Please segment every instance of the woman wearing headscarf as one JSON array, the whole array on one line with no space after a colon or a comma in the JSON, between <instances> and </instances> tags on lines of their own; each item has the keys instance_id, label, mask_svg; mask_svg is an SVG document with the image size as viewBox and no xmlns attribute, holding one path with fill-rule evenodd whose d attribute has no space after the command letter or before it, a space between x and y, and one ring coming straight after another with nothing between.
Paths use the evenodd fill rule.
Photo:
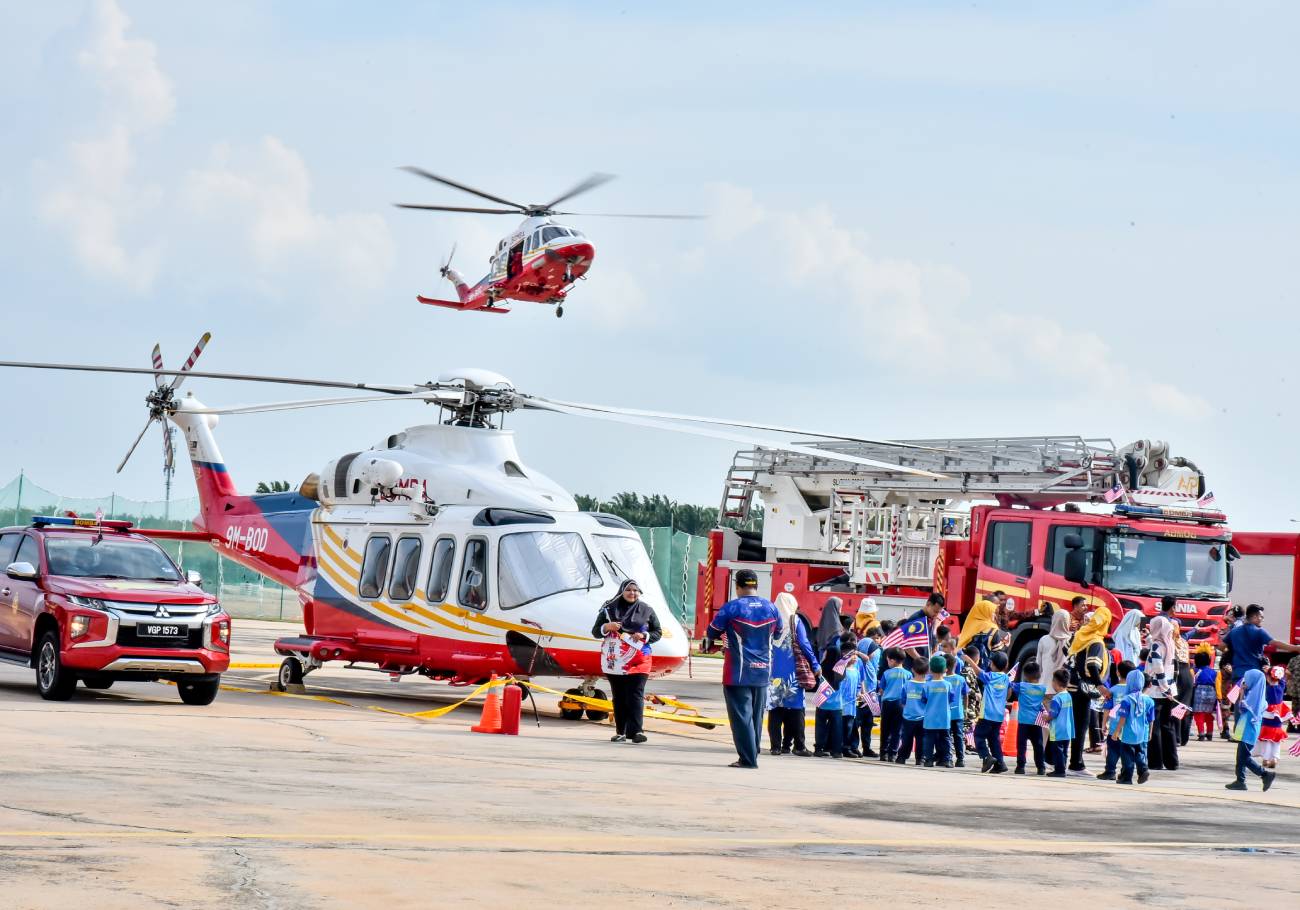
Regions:
<instances>
[{"instance_id":1,"label":"woman wearing headscarf","mask_svg":"<svg viewBox=\"0 0 1300 910\"><path fill-rule=\"evenodd\" d=\"M1142 617L1141 610L1131 609L1125 611L1112 637L1122 660L1130 662L1136 666L1140 661L1139 655L1142 647L1141 628L1140 622Z\"/></svg>"},{"instance_id":2,"label":"woman wearing headscarf","mask_svg":"<svg viewBox=\"0 0 1300 910\"><path fill-rule=\"evenodd\" d=\"M978 648L980 653L979 662L982 670L989 671L989 658L992 648L992 637L998 633L1000 628L997 619L998 605L989 599L982 599L974 604L961 629L958 639L958 651L964 651L967 646L973 644Z\"/></svg>"},{"instance_id":3,"label":"woman wearing headscarf","mask_svg":"<svg viewBox=\"0 0 1300 910\"><path fill-rule=\"evenodd\" d=\"M812 756L805 742L805 690L799 678L798 657L803 657L814 678L820 671L819 661L809 639L805 620L798 612L798 603L792 594L783 591L775 598L774 605L782 621L782 634L773 640L768 710L768 729L770 753Z\"/></svg>"},{"instance_id":4,"label":"woman wearing headscarf","mask_svg":"<svg viewBox=\"0 0 1300 910\"><path fill-rule=\"evenodd\" d=\"M844 631L841 621L842 617L842 600L836 596L832 596L827 599L820 615L816 632L815 643L818 653L822 653L832 644L837 644Z\"/></svg>"},{"instance_id":5,"label":"woman wearing headscarf","mask_svg":"<svg viewBox=\"0 0 1300 910\"><path fill-rule=\"evenodd\" d=\"M616 595L601 607L592 629L593 638L602 639L612 636L626 636L630 641L641 645L639 656L623 663L604 661L610 688L616 731L611 742L645 743L647 737L643 734L644 691L650 666L650 647L662 637L661 627L654 610L640 598L641 589L633 579L627 579L622 582Z\"/></svg>"},{"instance_id":6,"label":"woman wearing headscarf","mask_svg":"<svg viewBox=\"0 0 1300 910\"><path fill-rule=\"evenodd\" d=\"M1238 741L1235 767L1235 781L1226 785L1226 789L1243 791L1248 789L1245 780L1245 774L1247 770L1261 778L1264 791L1270 790L1277 773L1264 769L1254 760L1251 753L1259 737L1266 705L1266 677L1260 669L1251 668L1242 678L1240 695L1237 704L1238 714L1234 724L1233 737Z\"/></svg>"},{"instance_id":7,"label":"woman wearing headscarf","mask_svg":"<svg viewBox=\"0 0 1300 910\"><path fill-rule=\"evenodd\" d=\"M1055 672L1067 666L1071 639L1070 614L1064 610L1054 610L1051 614L1048 633L1039 639L1036 654L1042 679L1050 680ZM1076 733L1080 733L1080 728L1076 728Z\"/></svg>"},{"instance_id":8,"label":"woman wearing headscarf","mask_svg":"<svg viewBox=\"0 0 1300 910\"><path fill-rule=\"evenodd\" d=\"M1075 729L1081 733L1086 730L1092 701L1100 696L1102 687L1108 682L1110 657L1105 642L1110 627L1112 615L1106 606L1098 606L1076 631L1068 649L1070 680L1068 688L1071 694ZM1086 736L1076 735L1071 741L1069 770L1079 772L1087 770L1082 757ZM1068 619L1070 614L1059 612Z\"/></svg>"},{"instance_id":9,"label":"woman wearing headscarf","mask_svg":"<svg viewBox=\"0 0 1300 910\"><path fill-rule=\"evenodd\" d=\"M881 626L878 617L878 606L873 598L868 597L863 599L854 618L853 625L853 631L856 637L860 641L868 638L872 630Z\"/></svg>"}]
</instances>

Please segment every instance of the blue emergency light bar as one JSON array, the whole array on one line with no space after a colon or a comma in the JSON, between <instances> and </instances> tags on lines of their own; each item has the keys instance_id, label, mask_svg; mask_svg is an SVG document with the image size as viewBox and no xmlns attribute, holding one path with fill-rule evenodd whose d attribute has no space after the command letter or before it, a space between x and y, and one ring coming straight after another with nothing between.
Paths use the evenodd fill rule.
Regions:
<instances>
[{"instance_id":1,"label":"blue emergency light bar","mask_svg":"<svg viewBox=\"0 0 1300 910\"><path fill-rule=\"evenodd\" d=\"M1153 518L1167 520L1175 520L1194 521L1202 523L1224 523L1227 519L1226 514L1217 510L1189 507L1159 506L1144 506L1128 504L1121 504L1114 507L1115 514L1139 518Z\"/></svg>"},{"instance_id":2,"label":"blue emergency light bar","mask_svg":"<svg viewBox=\"0 0 1300 910\"><path fill-rule=\"evenodd\" d=\"M102 528L118 530L129 530L133 525L132 521L120 520L97 520L93 518L84 518L65 516L33 516L31 520L32 526L37 528L51 525L87 528Z\"/></svg>"}]
</instances>

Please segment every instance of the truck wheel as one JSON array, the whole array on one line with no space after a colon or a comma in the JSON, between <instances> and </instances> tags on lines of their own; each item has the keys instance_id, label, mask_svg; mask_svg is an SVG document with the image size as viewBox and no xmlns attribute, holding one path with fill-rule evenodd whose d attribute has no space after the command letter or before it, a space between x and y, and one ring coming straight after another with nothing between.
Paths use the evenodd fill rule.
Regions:
<instances>
[{"instance_id":1,"label":"truck wheel","mask_svg":"<svg viewBox=\"0 0 1300 910\"><path fill-rule=\"evenodd\" d=\"M39 693L44 700L65 701L73 696L76 686L76 677L62 666L58 630L50 629L43 634L37 647L36 664L36 679Z\"/></svg>"},{"instance_id":2,"label":"truck wheel","mask_svg":"<svg viewBox=\"0 0 1300 910\"><path fill-rule=\"evenodd\" d=\"M304 677L302 663L295 657L286 657L281 664L277 674L276 685L277 691L283 692L288 691L289 685L302 685Z\"/></svg>"},{"instance_id":3,"label":"truck wheel","mask_svg":"<svg viewBox=\"0 0 1300 910\"><path fill-rule=\"evenodd\" d=\"M219 690L220 676L211 678L195 680L180 680L177 685L181 699L186 705L205 706L211 704L215 699Z\"/></svg>"}]
</instances>

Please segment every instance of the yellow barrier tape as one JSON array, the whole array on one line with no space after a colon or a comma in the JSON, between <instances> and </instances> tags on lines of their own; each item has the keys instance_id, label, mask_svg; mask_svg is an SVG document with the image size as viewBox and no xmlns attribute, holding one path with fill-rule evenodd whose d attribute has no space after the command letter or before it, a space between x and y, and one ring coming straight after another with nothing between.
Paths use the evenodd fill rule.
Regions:
<instances>
[{"instance_id":1,"label":"yellow barrier tape","mask_svg":"<svg viewBox=\"0 0 1300 910\"><path fill-rule=\"evenodd\" d=\"M518 681L520 685L526 686L533 690L559 696L566 700L591 706L607 712L612 712L612 703L606 699L597 699L551 689L532 682ZM699 716L687 716L646 709L643 714L648 717L696 725L709 728L728 725L726 718L715 718Z\"/></svg>"}]
</instances>

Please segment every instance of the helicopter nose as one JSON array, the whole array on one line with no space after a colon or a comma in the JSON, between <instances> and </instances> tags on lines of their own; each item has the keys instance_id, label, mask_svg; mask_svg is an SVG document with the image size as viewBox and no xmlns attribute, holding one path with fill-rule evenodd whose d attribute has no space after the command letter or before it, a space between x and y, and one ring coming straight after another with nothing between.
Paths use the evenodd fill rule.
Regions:
<instances>
[{"instance_id":1,"label":"helicopter nose","mask_svg":"<svg viewBox=\"0 0 1300 910\"><path fill-rule=\"evenodd\" d=\"M557 253L563 258L576 264L589 265L594 257L594 244L584 238L557 248Z\"/></svg>"}]
</instances>

